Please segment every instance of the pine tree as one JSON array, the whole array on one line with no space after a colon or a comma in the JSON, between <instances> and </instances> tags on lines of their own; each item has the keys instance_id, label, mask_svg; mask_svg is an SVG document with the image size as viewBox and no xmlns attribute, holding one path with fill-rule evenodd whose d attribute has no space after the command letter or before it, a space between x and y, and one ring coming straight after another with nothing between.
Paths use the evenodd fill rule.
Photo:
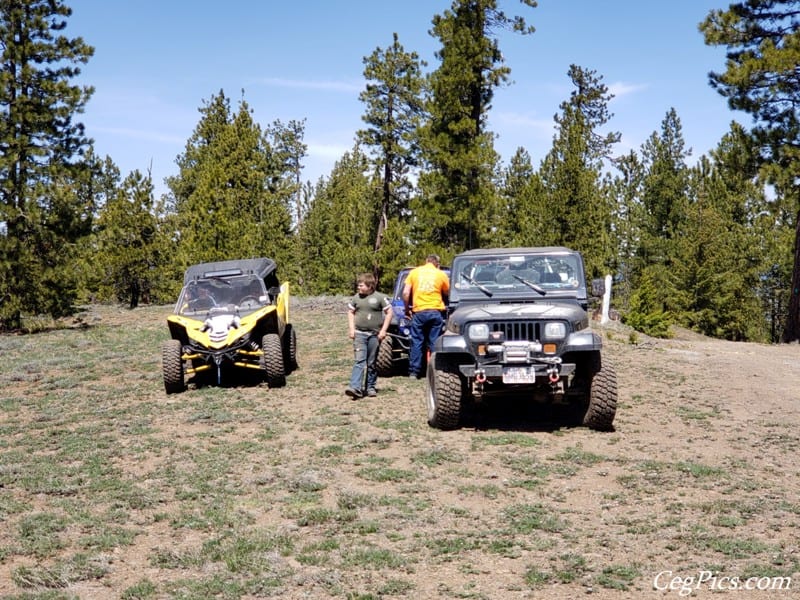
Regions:
<instances>
[{"instance_id":1,"label":"pine tree","mask_svg":"<svg viewBox=\"0 0 800 600\"><path fill-rule=\"evenodd\" d=\"M393 44L386 50L378 48L368 57L364 58L364 75L368 83L358 98L368 107L361 119L369 126L357 133L359 141L367 147L373 149L375 166L380 171L382 180L382 198L374 245L375 252L380 253L390 218L399 224L407 218L409 198L413 186L408 177L409 170L418 164L419 147L416 135L424 112L424 79L420 70L425 64L415 52L407 53L394 33ZM381 266L375 264L376 276L380 279Z\"/></svg>"},{"instance_id":2,"label":"pine tree","mask_svg":"<svg viewBox=\"0 0 800 600\"><path fill-rule=\"evenodd\" d=\"M77 278L70 266L76 243L90 228L92 210L86 207L87 198L80 194L74 183L83 168L83 152L90 145L82 124L73 121L74 116L80 113L93 92L93 88L70 85L70 81L81 73L79 65L88 61L94 50L80 38L70 39L62 34L72 10L58 0L20 0L0 3L0 46L2 53L0 68L0 105L4 107L0 124L0 234L0 329L19 329L23 314L46 314L56 317L70 313L77 294Z\"/></svg>"},{"instance_id":3,"label":"pine tree","mask_svg":"<svg viewBox=\"0 0 800 600\"><path fill-rule=\"evenodd\" d=\"M685 224L688 199L689 170L685 160L691 153L685 147L680 120L674 108L668 111L662 122L660 132L654 132L642 147L645 172L642 184L642 205L644 218L633 277L634 286L638 285L638 276L646 269L650 269L650 276L661 289L665 309L674 315L680 312L677 285L673 269L676 258L675 243Z\"/></svg>"},{"instance_id":4,"label":"pine tree","mask_svg":"<svg viewBox=\"0 0 800 600\"><path fill-rule=\"evenodd\" d=\"M612 118L607 106L613 96L594 71L571 65L568 74L575 88L567 101L560 105L561 112L556 117L557 130L552 149L545 158L540 169L540 175L547 192L547 210L553 217L557 243L583 252L588 274L589 278L605 276L614 254L610 244L612 205L609 194L602 184L603 160L610 157L612 147L620 140L620 133L599 134L599 130Z\"/></svg>"},{"instance_id":5,"label":"pine tree","mask_svg":"<svg viewBox=\"0 0 800 600\"><path fill-rule=\"evenodd\" d=\"M414 208L417 239L427 240L446 251L455 252L481 244L474 226L480 208L494 196L493 177L498 158L493 146L493 137L486 123L495 88L505 83L511 70L505 65L494 32L501 28L529 34L534 30L527 25L522 17L509 17L497 8L497 0L454 0L450 9L434 17L432 35L439 39L442 45L436 56L442 63L430 76L431 97L428 108L430 119L421 130L421 143L429 168L420 176L421 196ZM521 0L525 4L534 8L534 0Z\"/></svg>"},{"instance_id":6,"label":"pine tree","mask_svg":"<svg viewBox=\"0 0 800 600\"><path fill-rule=\"evenodd\" d=\"M222 91L199 110L203 116L186 146L186 151L178 158L179 174L167 180L175 200L176 222L179 238L179 263L184 267L194 263L262 256L269 256L281 264L288 260L292 241L290 205L294 188L277 184L286 179L285 162L277 161L266 137L253 119L246 101L241 101L237 112L232 115L229 101Z\"/></svg>"},{"instance_id":7,"label":"pine tree","mask_svg":"<svg viewBox=\"0 0 800 600\"><path fill-rule=\"evenodd\" d=\"M310 208L301 226L298 236L298 252L301 265L302 292L310 295L335 293L353 293L357 274L371 270L374 263L374 250L373 245L380 195L380 188L377 182L366 175L370 170L368 158L357 145L336 163L329 179L320 182L315 190Z\"/></svg>"},{"instance_id":8,"label":"pine tree","mask_svg":"<svg viewBox=\"0 0 800 600\"><path fill-rule=\"evenodd\" d=\"M101 297L128 302L130 308L136 308L142 298L149 300L153 289L159 285L157 277L159 264L159 226L154 205L152 179L135 170L127 177L114 197L110 198L98 215L95 258L104 277L100 289Z\"/></svg>"},{"instance_id":9,"label":"pine tree","mask_svg":"<svg viewBox=\"0 0 800 600\"><path fill-rule=\"evenodd\" d=\"M732 109L750 113L756 123L754 133L760 143L761 157L768 166L763 172L772 182L778 194L777 210L787 210L794 214L794 241L793 264L787 322L782 337L784 342L800 341L800 183L800 112L800 81L797 76L800 59L800 0L748 0L730 4L727 10L712 10L700 25L706 44L727 47L725 71L710 73L710 83L727 101Z\"/></svg>"}]
</instances>

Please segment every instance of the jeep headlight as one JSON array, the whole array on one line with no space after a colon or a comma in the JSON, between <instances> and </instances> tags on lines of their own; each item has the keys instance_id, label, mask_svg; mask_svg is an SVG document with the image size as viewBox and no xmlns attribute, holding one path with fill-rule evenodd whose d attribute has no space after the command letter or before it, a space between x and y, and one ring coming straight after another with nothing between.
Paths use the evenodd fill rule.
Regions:
<instances>
[{"instance_id":1,"label":"jeep headlight","mask_svg":"<svg viewBox=\"0 0 800 600\"><path fill-rule=\"evenodd\" d=\"M566 327L564 323L560 322L547 322L544 327L543 338L550 340L563 339L566 335Z\"/></svg>"},{"instance_id":2,"label":"jeep headlight","mask_svg":"<svg viewBox=\"0 0 800 600\"><path fill-rule=\"evenodd\" d=\"M479 323L475 324L471 324L468 329L468 336L470 340L477 341L487 341L489 334L489 326L484 323Z\"/></svg>"}]
</instances>

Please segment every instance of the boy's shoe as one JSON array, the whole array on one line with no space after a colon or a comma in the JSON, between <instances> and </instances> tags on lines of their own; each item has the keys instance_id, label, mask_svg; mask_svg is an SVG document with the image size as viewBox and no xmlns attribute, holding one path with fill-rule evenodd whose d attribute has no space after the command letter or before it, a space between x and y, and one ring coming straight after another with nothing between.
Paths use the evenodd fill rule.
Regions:
<instances>
[{"instance_id":1,"label":"boy's shoe","mask_svg":"<svg viewBox=\"0 0 800 600\"><path fill-rule=\"evenodd\" d=\"M418 374L414 373L410 373L409 375L409 379L413 380L417 380L419 378Z\"/></svg>"},{"instance_id":2,"label":"boy's shoe","mask_svg":"<svg viewBox=\"0 0 800 600\"><path fill-rule=\"evenodd\" d=\"M372 388L370 388L369 390L368 388L367 395L369 397L376 397L377 395L377 393L376 389Z\"/></svg>"},{"instance_id":3,"label":"boy's shoe","mask_svg":"<svg viewBox=\"0 0 800 600\"><path fill-rule=\"evenodd\" d=\"M345 394L350 397L354 399L357 399L362 398L363 395L361 391L349 387L345 389Z\"/></svg>"}]
</instances>

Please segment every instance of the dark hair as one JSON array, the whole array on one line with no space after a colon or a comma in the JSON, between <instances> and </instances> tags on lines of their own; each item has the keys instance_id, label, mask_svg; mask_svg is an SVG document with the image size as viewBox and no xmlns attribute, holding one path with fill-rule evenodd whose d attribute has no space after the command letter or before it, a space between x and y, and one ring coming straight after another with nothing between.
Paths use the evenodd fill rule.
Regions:
<instances>
[{"instance_id":1,"label":"dark hair","mask_svg":"<svg viewBox=\"0 0 800 600\"><path fill-rule=\"evenodd\" d=\"M440 258L439 255L435 254L429 254L426 258L426 262L436 264L434 265L439 266L440 262Z\"/></svg>"}]
</instances>

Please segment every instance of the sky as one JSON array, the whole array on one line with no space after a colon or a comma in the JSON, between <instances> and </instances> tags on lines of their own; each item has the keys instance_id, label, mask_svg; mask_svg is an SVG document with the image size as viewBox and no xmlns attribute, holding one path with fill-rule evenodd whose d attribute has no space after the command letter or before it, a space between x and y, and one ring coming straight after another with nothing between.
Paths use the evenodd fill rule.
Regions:
<instances>
[{"instance_id":1,"label":"sky","mask_svg":"<svg viewBox=\"0 0 800 600\"><path fill-rule=\"evenodd\" d=\"M363 58L390 46L395 32L406 52L416 52L427 64L426 73L438 67L439 40L430 35L432 17L450 8L452 0L232 0L221 2L203 0L64 0L73 11L64 34L82 38L96 51L74 83L94 86L95 92L80 116L100 158L110 156L125 176L135 170L152 175L157 197L168 191L163 179L178 174L176 160L201 119L200 108L223 90L234 112L243 98L253 111L253 118L264 128L274 122L305 121L305 142L308 147L301 180L314 182L329 175L336 161L352 148L366 108L357 98L365 86ZM637 150L660 126L668 111L674 107L680 120L686 146L692 150L690 164L716 147L734 119L749 128L750 116L730 111L725 99L708 85L708 72L725 70L725 49L706 46L697 26L712 9L727 9L729 0L540 0L534 10L514 0L498 0L506 14L521 14L537 31L528 36L499 31L499 45L511 73L509 83L495 91L488 126L496 135L495 147L505 166L519 147L525 147L536 167L553 145L554 117L573 89L567 73L571 64L593 71L615 96L608 106L613 116L605 129L622 133L616 154Z\"/></svg>"}]
</instances>

